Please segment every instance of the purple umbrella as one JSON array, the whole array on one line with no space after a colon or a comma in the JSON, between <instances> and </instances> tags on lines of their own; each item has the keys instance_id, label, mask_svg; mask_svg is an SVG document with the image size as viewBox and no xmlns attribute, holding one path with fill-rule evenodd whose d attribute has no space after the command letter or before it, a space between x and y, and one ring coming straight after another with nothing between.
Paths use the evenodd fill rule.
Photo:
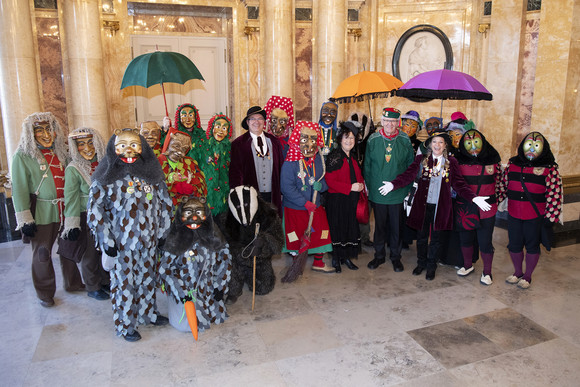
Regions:
<instances>
[{"instance_id":1,"label":"purple umbrella","mask_svg":"<svg viewBox=\"0 0 580 387\"><path fill-rule=\"evenodd\" d=\"M419 74L408 81L396 91L396 96L405 97L411 99L446 99L465 100L469 99L480 100L492 100L492 95L478 80L466 73L444 69L440 69Z\"/></svg>"}]
</instances>

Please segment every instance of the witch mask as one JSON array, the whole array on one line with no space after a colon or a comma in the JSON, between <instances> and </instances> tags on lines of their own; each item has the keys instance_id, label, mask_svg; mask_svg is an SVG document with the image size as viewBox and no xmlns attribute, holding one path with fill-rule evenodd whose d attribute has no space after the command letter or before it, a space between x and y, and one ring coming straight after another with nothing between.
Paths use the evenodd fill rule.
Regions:
<instances>
[{"instance_id":1,"label":"witch mask","mask_svg":"<svg viewBox=\"0 0 580 387\"><path fill-rule=\"evenodd\" d=\"M301 129L299 146L302 154L305 158L309 158L314 156L318 150L317 143L318 137L316 131L308 127L304 127Z\"/></svg>"},{"instance_id":2,"label":"witch mask","mask_svg":"<svg viewBox=\"0 0 580 387\"><path fill-rule=\"evenodd\" d=\"M116 136L114 145L115 147L115 152L123 162L130 164L134 163L140 156L142 152L141 140L137 129L118 129L114 132Z\"/></svg>"},{"instance_id":3,"label":"witch mask","mask_svg":"<svg viewBox=\"0 0 580 387\"><path fill-rule=\"evenodd\" d=\"M195 125L196 121L196 114L193 108L187 106L183 108L182 108L180 112L180 119L181 123L185 128L190 129Z\"/></svg>"},{"instance_id":4,"label":"witch mask","mask_svg":"<svg viewBox=\"0 0 580 387\"><path fill-rule=\"evenodd\" d=\"M279 108L272 109L270 120L270 127L271 133L278 137L283 137L286 132L286 128L288 124L289 120L288 114L283 110Z\"/></svg>"}]
</instances>

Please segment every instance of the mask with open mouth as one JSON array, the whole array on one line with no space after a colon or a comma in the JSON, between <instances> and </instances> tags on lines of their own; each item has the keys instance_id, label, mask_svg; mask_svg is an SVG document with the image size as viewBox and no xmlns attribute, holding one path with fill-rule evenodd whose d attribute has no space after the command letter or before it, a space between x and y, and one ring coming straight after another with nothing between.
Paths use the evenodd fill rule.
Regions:
<instances>
[{"instance_id":1,"label":"mask with open mouth","mask_svg":"<svg viewBox=\"0 0 580 387\"><path fill-rule=\"evenodd\" d=\"M116 137L115 142L115 152L124 163L131 164L135 162L140 157L142 150L141 139L140 139L138 130L134 129L124 129L122 130L116 130L115 133Z\"/></svg>"},{"instance_id":2,"label":"mask with open mouth","mask_svg":"<svg viewBox=\"0 0 580 387\"><path fill-rule=\"evenodd\" d=\"M207 218L206 207L206 198L190 197L183 205L181 213L181 220L184 225L191 230L195 230L199 228Z\"/></svg>"}]
</instances>

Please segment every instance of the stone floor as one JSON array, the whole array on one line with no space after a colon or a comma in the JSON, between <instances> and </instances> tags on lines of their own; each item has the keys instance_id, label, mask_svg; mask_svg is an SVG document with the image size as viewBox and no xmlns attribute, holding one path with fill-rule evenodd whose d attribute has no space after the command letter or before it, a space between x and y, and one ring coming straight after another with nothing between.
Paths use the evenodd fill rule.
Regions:
<instances>
[{"instance_id":1,"label":"stone floor","mask_svg":"<svg viewBox=\"0 0 580 387\"><path fill-rule=\"evenodd\" d=\"M372 257L372 250L365 250L357 262L361 268L357 271L344 270L341 274L321 274L306 270L302 278L292 284L278 284L271 294L257 297L255 311L251 313L251 294L246 290L237 303L228 309L230 317L226 322L200 334L196 343L190 334L179 332L171 327L139 327L143 340L131 344L114 335L110 302L92 300L83 293L67 293L58 288L55 308L45 309L38 305L30 279L31 248L18 241L0 244L1 331L0 336L0 386L154 386L175 385L198 386L482 386L487 385L580 386L580 251L578 244L543 252L530 289L524 291L503 281L512 269L506 250L506 230L496 229L495 242L497 250L493 273L495 281L489 288L479 284L481 262L476 263L476 273L460 279L452 267L439 267L434 282L410 275L414 265L414 246L404 253L405 272L394 273L389 263L372 272L365 265ZM274 258L275 269L279 274L289 262L289 257ZM159 310L167 313L167 298L158 292Z\"/></svg>"}]
</instances>

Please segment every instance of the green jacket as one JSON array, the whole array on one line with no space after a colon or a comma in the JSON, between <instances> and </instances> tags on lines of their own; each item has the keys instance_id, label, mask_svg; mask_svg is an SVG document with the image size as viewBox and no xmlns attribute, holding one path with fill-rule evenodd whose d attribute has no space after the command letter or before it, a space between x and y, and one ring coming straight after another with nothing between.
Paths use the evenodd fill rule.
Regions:
<instances>
[{"instance_id":1,"label":"green jacket","mask_svg":"<svg viewBox=\"0 0 580 387\"><path fill-rule=\"evenodd\" d=\"M46 161L40 164L37 160L17 150L13 157L12 168L12 183L13 201L16 214L16 219L18 224L17 229L20 229L26 223L35 223L39 225L44 225L52 223L60 223L59 212L56 189L50 167ZM31 202L29 196L37 191L38 190L35 213L34 218L30 211ZM60 160L64 166L67 160Z\"/></svg>"},{"instance_id":2,"label":"green jacket","mask_svg":"<svg viewBox=\"0 0 580 387\"><path fill-rule=\"evenodd\" d=\"M71 164L65 169L65 184L64 188L65 206L64 212L65 220L65 232L70 229L75 228L80 228L80 214L87 211L88 196L90 185L76 167Z\"/></svg>"},{"instance_id":3,"label":"green jacket","mask_svg":"<svg viewBox=\"0 0 580 387\"><path fill-rule=\"evenodd\" d=\"M363 172L368 190L369 200L378 204L401 204L408 193L411 184L391 192L385 196L380 194L379 189L383 184L383 181L393 181L399 174L403 173L414 160L414 151L409 137L401 131L393 140L386 139L378 132L373 133L368 139L364 162L364 168ZM390 156L390 161L386 161L387 148L391 147Z\"/></svg>"}]
</instances>

